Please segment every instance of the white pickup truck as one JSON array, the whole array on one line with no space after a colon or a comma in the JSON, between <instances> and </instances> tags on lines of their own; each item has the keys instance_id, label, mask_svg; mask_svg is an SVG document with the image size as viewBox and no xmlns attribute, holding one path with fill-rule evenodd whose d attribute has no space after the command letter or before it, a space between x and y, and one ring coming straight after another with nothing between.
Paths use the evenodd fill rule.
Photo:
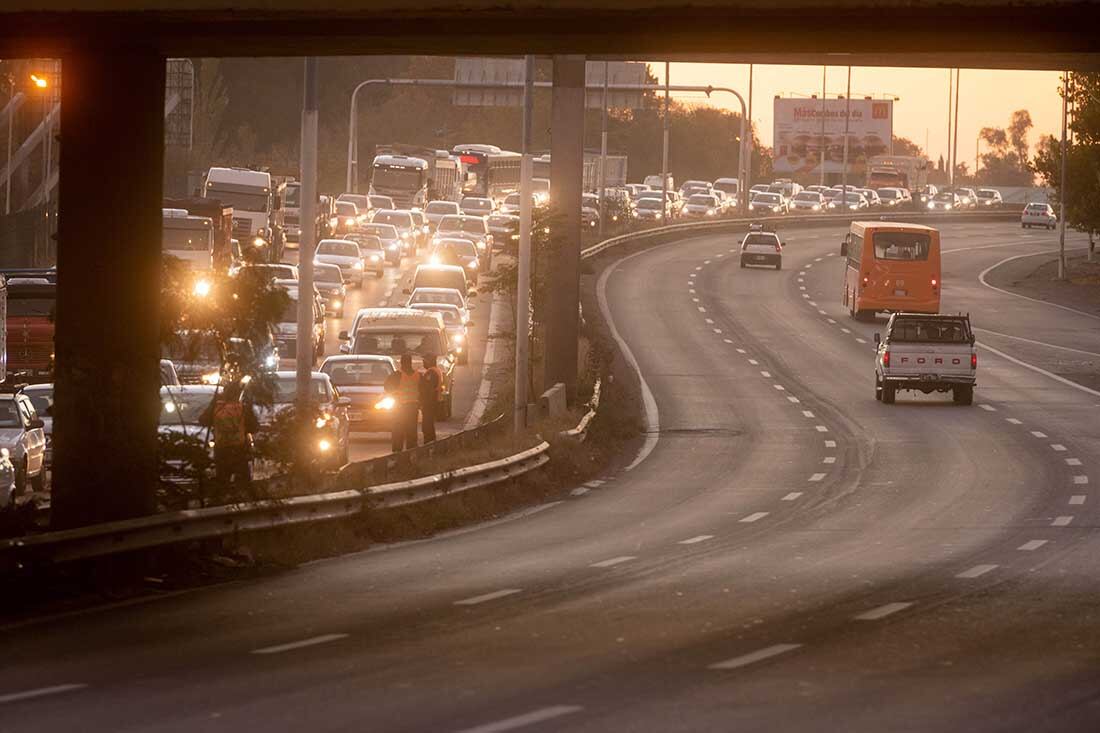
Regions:
<instances>
[{"instance_id":1,"label":"white pickup truck","mask_svg":"<svg viewBox=\"0 0 1100 733\"><path fill-rule=\"evenodd\" d=\"M916 390L925 393L952 391L955 404L972 405L976 380L977 358L975 340L968 315L936 315L909 313L895 313L888 321L885 337L875 333L877 349L875 364L875 398L886 404L893 404L898 390Z\"/></svg>"}]
</instances>

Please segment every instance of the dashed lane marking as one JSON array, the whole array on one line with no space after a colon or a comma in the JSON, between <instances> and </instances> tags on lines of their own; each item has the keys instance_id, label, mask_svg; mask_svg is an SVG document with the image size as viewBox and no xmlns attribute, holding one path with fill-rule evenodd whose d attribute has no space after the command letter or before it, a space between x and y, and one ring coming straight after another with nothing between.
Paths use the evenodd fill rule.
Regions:
<instances>
[{"instance_id":1,"label":"dashed lane marking","mask_svg":"<svg viewBox=\"0 0 1100 733\"><path fill-rule=\"evenodd\" d=\"M462 605L467 606L476 605L522 592L522 589L503 589L505 590L496 591L464 599L454 602L455 605Z\"/></svg>"},{"instance_id":2,"label":"dashed lane marking","mask_svg":"<svg viewBox=\"0 0 1100 733\"><path fill-rule=\"evenodd\" d=\"M818 304L814 301L809 299L808 304L812 306L817 307Z\"/></svg>"},{"instance_id":3,"label":"dashed lane marking","mask_svg":"<svg viewBox=\"0 0 1100 733\"><path fill-rule=\"evenodd\" d=\"M834 325L837 323L834 319L830 318L826 318L827 322Z\"/></svg>"},{"instance_id":4,"label":"dashed lane marking","mask_svg":"<svg viewBox=\"0 0 1100 733\"><path fill-rule=\"evenodd\" d=\"M807 293L801 293L802 297L808 299L810 298L810 295Z\"/></svg>"},{"instance_id":5,"label":"dashed lane marking","mask_svg":"<svg viewBox=\"0 0 1100 733\"><path fill-rule=\"evenodd\" d=\"M713 332L717 334L721 334L723 333L721 329L717 328L712 328Z\"/></svg>"},{"instance_id":6,"label":"dashed lane marking","mask_svg":"<svg viewBox=\"0 0 1100 733\"><path fill-rule=\"evenodd\" d=\"M347 638L348 634L332 634L322 635L284 644L271 646L252 650L252 654L262 655L275 654L323 644Z\"/></svg>"},{"instance_id":7,"label":"dashed lane marking","mask_svg":"<svg viewBox=\"0 0 1100 733\"><path fill-rule=\"evenodd\" d=\"M782 385L777 384L772 386L779 391L785 391L785 387Z\"/></svg>"},{"instance_id":8,"label":"dashed lane marking","mask_svg":"<svg viewBox=\"0 0 1100 733\"><path fill-rule=\"evenodd\" d=\"M708 540L713 539L714 535L699 535L678 542L678 544L684 545L688 545L700 543Z\"/></svg>"},{"instance_id":9,"label":"dashed lane marking","mask_svg":"<svg viewBox=\"0 0 1100 733\"><path fill-rule=\"evenodd\" d=\"M1046 434L1040 431L1034 430L1036 431L1030 431L1031 435L1032 435L1037 438L1044 438L1048 437Z\"/></svg>"},{"instance_id":10,"label":"dashed lane marking","mask_svg":"<svg viewBox=\"0 0 1100 733\"><path fill-rule=\"evenodd\" d=\"M1069 498L1069 505L1083 505L1086 500L1086 495L1074 495Z\"/></svg>"},{"instance_id":11,"label":"dashed lane marking","mask_svg":"<svg viewBox=\"0 0 1100 733\"><path fill-rule=\"evenodd\" d=\"M573 496L582 496L588 493L591 490L588 488L582 487L578 487L573 489L570 493Z\"/></svg>"},{"instance_id":12,"label":"dashed lane marking","mask_svg":"<svg viewBox=\"0 0 1100 733\"><path fill-rule=\"evenodd\" d=\"M836 441L832 440L826 440L825 442L824 440L825 447L830 448L835 448L837 444L836 445Z\"/></svg>"},{"instance_id":13,"label":"dashed lane marking","mask_svg":"<svg viewBox=\"0 0 1100 733\"><path fill-rule=\"evenodd\" d=\"M1055 451L1059 452L1063 452L1067 450L1065 446L1061 444L1051 444L1050 447Z\"/></svg>"},{"instance_id":14,"label":"dashed lane marking","mask_svg":"<svg viewBox=\"0 0 1100 733\"><path fill-rule=\"evenodd\" d=\"M1033 551L1047 544L1048 540L1042 539L1035 540L1031 540L1016 548L1021 551Z\"/></svg>"},{"instance_id":15,"label":"dashed lane marking","mask_svg":"<svg viewBox=\"0 0 1100 733\"><path fill-rule=\"evenodd\" d=\"M699 312L703 313L707 312L705 308L706 307L699 306L698 309Z\"/></svg>"},{"instance_id":16,"label":"dashed lane marking","mask_svg":"<svg viewBox=\"0 0 1100 733\"><path fill-rule=\"evenodd\" d=\"M1072 466L1081 466L1082 462L1077 458L1066 458L1065 461L1066 464Z\"/></svg>"},{"instance_id":17,"label":"dashed lane marking","mask_svg":"<svg viewBox=\"0 0 1100 733\"><path fill-rule=\"evenodd\" d=\"M807 480L810 482L820 482L825 478L826 474L821 472L813 473Z\"/></svg>"},{"instance_id":18,"label":"dashed lane marking","mask_svg":"<svg viewBox=\"0 0 1100 733\"><path fill-rule=\"evenodd\" d=\"M979 405L980 408L987 411L992 412L998 411L996 409L996 408L990 405L984 403Z\"/></svg>"},{"instance_id":19,"label":"dashed lane marking","mask_svg":"<svg viewBox=\"0 0 1100 733\"><path fill-rule=\"evenodd\" d=\"M821 315L827 315L827 313L826 311L822 309L818 309L818 313Z\"/></svg>"},{"instance_id":20,"label":"dashed lane marking","mask_svg":"<svg viewBox=\"0 0 1100 733\"><path fill-rule=\"evenodd\" d=\"M1006 418L1006 422L1016 425L1021 425L1022 421L1016 418Z\"/></svg>"},{"instance_id":21,"label":"dashed lane marking","mask_svg":"<svg viewBox=\"0 0 1100 733\"><path fill-rule=\"evenodd\" d=\"M788 394L787 399L792 403L800 403L800 399L794 396Z\"/></svg>"},{"instance_id":22,"label":"dashed lane marking","mask_svg":"<svg viewBox=\"0 0 1100 733\"><path fill-rule=\"evenodd\" d=\"M825 464L835 464L836 460L836 456L826 456L828 457L824 457L822 462Z\"/></svg>"},{"instance_id":23,"label":"dashed lane marking","mask_svg":"<svg viewBox=\"0 0 1100 733\"><path fill-rule=\"evenodd\" d=\"M813 261L817 262L821 262L823 258L824 257L818 257Z\"/></svg>"},{"instance_id":24,"label":"dashed lane marking","mask_svg":"<svg viewBox=\"0 0 1100 733\"><path fill-rule=\"evenodd\" d=\"M456 733L504 733L544 722L581 711L584 707L573 705L558 705L539 709L520 715L490 723L461 730Z\"/></svg>"},{"instance_id":25,"label":"dashed lane marking","mask_svg":"<svg viewBox=\"0 0 1100 733\"><path fill-rule=\"evenodd\" d=\"M17 702L74 691L86 688L89 685L82 683L69 683L4 694L0 695L0 704L4 704Z\"/></svg>"},{"instance_id":26,"label":"dashed lane marking","mask_svg":"<svg viewBox=\"0 0 1100 733\"><path fill-rule=\"evenodd\" d=\"M867 342L865 339L858 337L854 340L862 344L866 344Z\"/></svg>"},{"instance_id":27,"label":"dashed lane marking","mask_svg":"<svg viewBox=\"0 0 1100 733\"><path fill-rule=\"evenodd\" d=\"M619 556L591 564L590 567L599 568L605 568L610 567L636 559L636 556Z\"/></svg>"},{"instance_id":28,"label":"dashed lane marking","mask_svg":"<svg viewBox=\"0 0 1100 733\"><path fill-rule=\"evenodd\" d=\"M1073 485L1084 485L1089 483L1088 475L1074 475L1073 478Z\"/></svg>"},{"instance_id":29,"label":"dashed lane marking","mask_svg":"<svg viewBox=\"0 0 1100 733\"><path fill-rule=\"evenodd\" d=\"M985 574L997 568L999 566L995 564L979 564L957 574L956 578L975 578Z\"/></svg>"},{"instance_id":30,"label":"dashed lane marking","mask_svg":"<svg viewBox=\"0 0 1100 733\"><path fill-rule=\"evenodd\" d=\"M708 325L712 325L715 323L713 319L709 318L706 318L705 321Z\"/></svg>"},{"instance_id":31,"label":"dashed lane marking","mask_svg":"<svg viewBox=\"0 0 1100 733\"><path fill-rule=\"evenodd\" d=\"M770 372L766 371L761 371L760 373L762 377L768 378L772 377L771 376Z\"/></svg>"},{"instance_id":32,"label":"dashed lane marking","mask_svg":"<svg viewBox=\"0 0 1100 733\"><path fill-rule=\"evenodd\" d=\"M745 354L747 353L746 350L745 350L741 348L736 348L736 351L740 354Z\"/></svg>"},{"instance_id":33,"label":"dashed lane marking","mask_svg":"<svg viewBox=\"0 0 1100 733\"><path fill-rule=\"evenodd\" d=\"M850 334L851 332L851 330L845 327L841 327L841 331L846 334Z\"/></svg>"},{"instance_id":34,"label":"dashed lane marking","mask_svg":"<svg viewBox=\"0 0 1100 733\"><path fill-rule=\"evenodd\" d=\"M803 492L790 492L780 499L783 501L793 501L797 499L803 495Z\"/></svg>"},{"instance_id":35,"label":"dashed lane marking","mask_svg":"<svg viewBox=\"0 0 1100 733\"><path fill-rule=\"evenodd\" d=\"M867 611L854 617L855 620L866 620L868 621L881 619L906 609L912 606L913 602L893 602Z\"/></svg>"},{"instance_id":36,"label":"dashed lane marking","mask_svg":"<svg viewBox=\"0 0 1100 733\"><path fill-rule=\"evenodd\" d=\"M708 265L711 264L711 260L709 259L705 260L704 261L704 265Z\"/></svg>"},{"instance_id":37,"label":"dashed lane marking","mask_svg":"<svg viewBox=\"0 0 1100 733\"><path fill-rule=\"evenodd\" d=\"M768 516L769 512L755 512L739 520L742 523L752 523L757 521L767 516Z\"/></svg>"},{"instance_id":38,"label":"dashed lane marking","mask_svg":"<svg viewBox=\"0 0 1100 733\"><path fill-rule=\"evenodd\" d=\"M1051 526L1061 527L1068 526L1071 524L1074 518L1072 515L1063 515L1061 516L1055 517L1051 524Z\"/></svg>"},{"instance_id":39,"label":"dashed lane marking","mask_svg":"<svg viewBox=\"0 0 1100 733\"><path fill-rule=\"evenodd\" d=\"M801 644L784 643L771 646L740 656L710 665L709 669L720 670L727 670L740 668L790 652L801 647Z\"/></svg>"},{"instance_id":40,"label":"dashed lane marking","mask_svg":"<svg viewBox=\"0 0 1100 733\"><path fill-rule=\"evenodd\" d=\"M753 365L758 365L758 361L754 359L748 359L748 362Z\"/></svg>"},{"instance_id":41,"label":"dashed lane marking","mask_svg":"<svg viewBox=\"0 0 1100 733\"><path fill-rule=\"evenodd\" d=\"M727 339L723 339L724 343L731 344L735 343L730 339L726 338Z\"/></svg>"},{"instance_id":42,"label":"dashed lane marking","mask_svg":"<svg viewBox=\"0 0 1100 733\"><path fill-rule=\"evenodd\" d=\"M822 425L816 425L815 428L818 432L828 432L828 428L826 426Z\"/></svg>"},{"instance_id":43,"label":"dashed lane marking","mask_svg":"<svg viewBox=\"0 0 1100 733\"><path fill-rule=\"evenodd\" d=\"M803 410L802 413L804 417L810 418L814 418L815 416L813 412L808 410Z\"/></svg>"}]
</instances>

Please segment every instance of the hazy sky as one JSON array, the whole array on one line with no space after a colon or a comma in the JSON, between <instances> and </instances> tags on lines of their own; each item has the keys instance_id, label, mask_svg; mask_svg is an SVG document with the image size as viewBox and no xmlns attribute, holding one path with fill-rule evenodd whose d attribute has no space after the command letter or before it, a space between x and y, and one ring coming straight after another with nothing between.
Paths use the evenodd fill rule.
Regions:
<instances>
[{"instance_id":1,"label":"hazy sky","mask_svg":"<svg viewBox=\"0 0 1100 733\"><path fill-rule=\"evenodd\" d=\"M960 75L958 159L973 169L976 139L980 128L987 126L1005 127L1015 109L1028 109L1035 124L1029 139L1034 148L1041 134L1061 134L1061 101L1058 94L1059 72L1035 71L1004 71L963 69ZM890 94L901 98L894 104L894 135L908 138L924 148L933 160L946 152L948 108L948 70L940 69L854 67L852 71L852 98ZM773 133L772 101L777 93L783 96L821 94L822 67L803 66L755 65L753 73L753 99L752 118L765 145L771 145ZM739 64L672 63L670 76L673 84L728 86L748 97L748 66ZM846 92L847 67L839 66L827 69L827 90L829 98ZM730 94L715 94L710 103L739 111L740 104ZM685 101L696 100L706 103L704 94L673 94ZM664 63L652 63L652 71L663 84Z\"/></svg>"}]
</instances>

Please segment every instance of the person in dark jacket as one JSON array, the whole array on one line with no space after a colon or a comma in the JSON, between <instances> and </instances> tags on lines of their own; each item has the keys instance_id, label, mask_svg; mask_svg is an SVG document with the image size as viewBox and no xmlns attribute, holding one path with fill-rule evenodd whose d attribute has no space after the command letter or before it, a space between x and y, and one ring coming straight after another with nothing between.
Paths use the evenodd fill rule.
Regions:
<instances>
[{"instance_id":1,"label":"person in dark jacket","mask_svg":"<svg viewBox=\"0 0 1100 733\"><path fill-rule=\"evenodd\" d=\"M216 480L224 487L247 489L251 482L252 437L259 431L259 424L252 402L245 397L239 384L232 381L216 392L214 398L200 417L200 424L212 429L214 441L214 457Z\"/></svg>"},{"instance_id":2,"label":"person in dark jacket","mask_svg":"<svg viewBox=\"0 0 1100 733\"><path fill-rule=\"evenodd\" d=\"M394 409L392 436L392 446L393 452L416 448L418 441L418 418L420 406L421 374L413 366L411 353L404 353L400 360L400 367L396 374L394 397L397 403Z\"/></svg>"},{"instance_id":3,"label":"person in dark jacket","mask_svg":"<svg viewBox=\"0 0 1100 733\"><path fill-rule=\"evenodd\" d=\"M422 430L424 444L435 441L436 437L435 423L437 409L442 399L443 389L443 377L441 369L437 365L437 360L435 354L428 354L423 357L423 368L420 381L420 406L422 421Z\"/></svg>"}]
</instances>

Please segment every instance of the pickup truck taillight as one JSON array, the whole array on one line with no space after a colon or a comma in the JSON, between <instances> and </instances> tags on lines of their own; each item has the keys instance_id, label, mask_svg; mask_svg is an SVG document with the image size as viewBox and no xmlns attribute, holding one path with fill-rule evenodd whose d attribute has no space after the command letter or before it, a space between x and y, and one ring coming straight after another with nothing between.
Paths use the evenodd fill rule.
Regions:
<instances>
[{"instance_id":1,"label":"pickup truck taillight","mask_svg":"<svg viewBox=\"0 0 1100 733\"><path fill-rule=\"evenodd\" d=\"M775 247L775 251L777 252L781 252L782 250L780 245L776 243Z\"/></svg>"},{"instance_id":2,"label":"pickup truck taillight","mask_svg":"<svg viewBox=\"0 0 1100 733\"><path fill-rule=\"evenodd\" d=\"M976 370L978 358L976 352L972 352L970 364L972 370Z\"/></svg>"},{"instance_id":3,"label":"pickup truck taillight","mask_svg":"<svg viewBox=\"0 0 1100 733\"><path fill-rule=\"evenodd\" d=\"M883 366L889 369L890 365L890 354L889 350L885 350L883 354Z\"/></svg>"}]
</instances>

